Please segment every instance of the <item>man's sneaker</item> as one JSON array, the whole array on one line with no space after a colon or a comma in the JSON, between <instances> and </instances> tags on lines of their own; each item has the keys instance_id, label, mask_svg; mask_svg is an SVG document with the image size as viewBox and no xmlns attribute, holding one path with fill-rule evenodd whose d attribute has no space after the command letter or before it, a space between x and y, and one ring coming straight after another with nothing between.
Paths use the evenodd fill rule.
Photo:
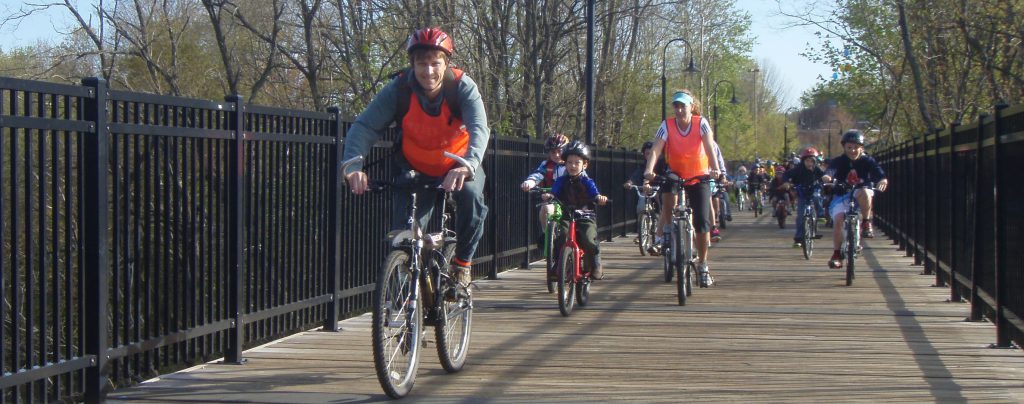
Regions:
<instances>
[{"instance_id":1,"label":"man's sneaker","mask_svg":"<svg viewBox=\"0 0 1024 404\"><path fill-rule=\"evenodd\" d=\"M720 231L717 227L713 227L711 231L711 241L713 242L717 242L721 241L721 238Z\"/></svg>"},{"instance_id":2,"label":"man's sneaker","mask_svg":"<svg viewBox=\"0 0 1024 404\"><path fill-rule=\"evenodd\" d=\"M458 263L452 262L452 275L454 279L458 282L461 287L468 289L472 281L471 266L465 265Z\"/></svg>"},{"instance_id":3,"label":"man's sneaker","mask_svg":"<svg viewBox=\"0 0 1024 404\"><path fill-rule=\"evenodd\" d=\"M801 248L803 245L801 240L794 240L794 242L792 246L794 248Z\"/></svg>"},{"instance_id":4,"label":"man's sneaker","mask_svg":"<svg viewBox=\"0 0 1024 404\"><path fill-rule=\"evenodd\" d=\"M727 213L725 216L726 221L732 222L731 221L733 220L732 217L731 213Z\"/></svg>"},{"instance_id":5,"label":"man's sneaker","mask_svg":"<svg viewBox=\"0 0 1024 404\"><path fill-rule=\"evenodd\" d=\"M874 238L874 233L872 224L870 220L863 220L862 223L862 236L865 238Z\"/></svg>"},{"instance_id":6,"label":"man's sneaker","mask_svg":"<svg viewBox=\"0 0 1024 404\"><path fill-rule=\"evenodd\" d=\"M837 251L835 251L829 261L828 264L830 269L841 269L843 266L841 254Z\"/></svg>"},{"instance_id":7,"label":"man's sneaker","mask_svg":"<svg viewBox=\"0 0 1024 404\"><path fill-rule=\"evenodd\" d=\"M710 286L714 284L714 279L709 270L707 263L698 263L699 285L700 287L705 288Z\"/></svg>"}]
</instances>

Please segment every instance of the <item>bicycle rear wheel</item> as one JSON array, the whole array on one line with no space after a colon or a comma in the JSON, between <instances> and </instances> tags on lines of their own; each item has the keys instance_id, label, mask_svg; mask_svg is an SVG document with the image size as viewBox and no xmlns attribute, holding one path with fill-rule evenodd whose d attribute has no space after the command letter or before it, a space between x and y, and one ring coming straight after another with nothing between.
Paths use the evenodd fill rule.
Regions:
<instances>
[{"instance_id":1,"label":"bicycle rear wheel","mask_svg":"<svg viewBox=\"0 0 1024 404\"><path fill-rule=\"evenodd\" d=\"M814 225L816 220L813 216L805 215L803 226L804 227L802 243L803 250L803 254L806 260L810 260L813 253L813 247L815 231Z\"/></svg>"},{"instance_id":2,"label":"bicycle rear wheel","mask_svg":"<svg viewBox=\"0 0 1024 404\"><path fill-rule=\"evenodd\" d=\"M471 332L473 307L471 295L457 293L456 289L458 286L456 280L450 277L442 277L441 281L443 285L438 284L439 290L446 292L439 294L437 301L437 320L434 326L437 349L440 362L447 372L452 373L460 371L464 366L469 348ZM437 264L446 265L454 255L455 243L450 243L444 247L443 262Z\"/></svg>"},{"instance_id":3,"label":"bicycle rear wheel","mask_svg":"<svg viewBox=\"0 0 1024 404\"><path fill-rule=\"evenodd\" d=\"M401 398L408 394L413 387L420 360L421 331L423 326L423 311L421 301L413 301L411 294L415 280L410 267L410 257L406 251L396 250L389 254L380 273L374 295L372 334L373 354L377 377L386 394L393 398Z\"/></svg>"},{"instance_id":4,"label":"bicycle rear wheel","mask_svg":"<svg viewBox=\"0 0 1024 404\"><path fill-rule=\"evenodd\" d=\"M553 279L552 275L557 273L557 262L555 242L557 238L559 226L556 222L549 222L546 227L545 238L546 268L547 270L545 278L548 292L552 294L555 290L557 281Z\"/></svg>"},{"instance_id":5,"label":"bicycle rear wheel","mask_svg":"<svg viewBox=\"0 0 1024 404\"><path fill-rule=\"evenodd\" d=\"M575 273L575 262L576 258L574 249L563 247L559 260L558 281L558 296L559 310L563 316L569 316L573 310L575 294L574 291L576 283L574 279Z\"/></svg>"}]
</instances>

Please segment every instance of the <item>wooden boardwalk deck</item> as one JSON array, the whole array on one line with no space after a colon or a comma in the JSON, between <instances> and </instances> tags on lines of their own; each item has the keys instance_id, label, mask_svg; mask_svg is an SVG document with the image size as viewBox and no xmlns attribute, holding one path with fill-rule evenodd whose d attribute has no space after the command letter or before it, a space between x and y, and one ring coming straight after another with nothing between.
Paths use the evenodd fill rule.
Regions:
<instances>
[{"instance_id":1,"label":"wooden boardwalk deck","mask_svg":"<svg viewBox=\"0 0 1024 404\"><path fill-rule=\"evenodd\" d=\"M949 401L1024 402L1024 356L1019 350L991 349L995 330L988 322L965 322L968 304L946 302L949 289L931 287L933 281L883 237L868 241L862 262L866 264L852 287L844 287L842 274L825 266L831 248L830 235L821 241L812 261L805 261L798 249L790 248L792 227L782 231L763 217L756 220L743 211L724 234L724 240L712 249L711 267L719 282L712 289L697 289L686 307L677 307L674 284L663 283L660 257L641 257L628 237L602 244L607 279L594 285L590 304L567 317L560 316L554 296L545 291L542 266L503 273L498 281L480 281L469 362L463 372L449 375L439 366L431 344L427 350L410 400L438 402L560 402L629 401L634 402ZM342 333L306 332L246 352L247 365L207 364L110 394L112 402L247 402L286 403L359 402L386 400L375 377L371 356L368 315L344 321Z\"/></svg>"}]
</instances>

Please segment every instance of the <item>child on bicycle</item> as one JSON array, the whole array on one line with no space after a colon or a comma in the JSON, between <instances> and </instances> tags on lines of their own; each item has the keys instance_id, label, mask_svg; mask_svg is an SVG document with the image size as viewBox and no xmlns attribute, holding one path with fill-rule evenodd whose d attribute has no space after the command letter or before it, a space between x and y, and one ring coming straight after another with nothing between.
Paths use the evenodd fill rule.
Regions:
<instances>
[{"instance_id":1,"label":"child on bicycle","mask_svg":"<svg viewBox=\"0 0 1024 404\"><path fill-rule=\"evenodd\" d=\"M600 194L594 181L584 173L590 159L589 148L583 143L579 141L572 141L564 147L561 156L565 162L566 174L555 181L550 193L542 196L543 200L550 200L552 196L558 199L568 211L579 209L593 212L595 205L604 205L607 201L607 197ZM585 253L585 262L591 270L591 278L595 280L603 279L603 270L600 260L600 251L597 236L596 214L592 214L586 219L577 221L576 226L577 231L576 240ZM555 244L561 246L565 241L565 235L560 235ZM568 225L563 223L563 230L567 230ZM563 221L568 220L569 215L565 215Z\"/></svg>"},{"instance_id":2,"label":"child on bicycle","mask_svg":"<svg viewBox=\"0 0 1024 404\"><path fill-rule=\"evenodd\" d=\"M830 214L833 220L833 240L834 252L828 263L829 267L833 269L838 269L842 268L840 249L843 228L841 224L845 220L846 206L851 197L856 198L860 208L862 217L862 233L864 238L874 238L873 229L871 224L872 214L872 199L875 192L867 186L874 184L879 192L884 192L888 183L884 172L878 162L864 152L865 137L859 130L853 129L845 132L841 139L841 143L844 148L844 154L832 159L822 179L826 183L830 183L834 180L843 181L854 188L854 192L847 192L840 194L833 193L833 197L829 207Z\"/></svg>"},{"instance_id":3,"label":"child on bicycle","mask_svg":"<svg viewBox=\"0 0 1024 404\"><path fill-rule=\"evenodd\" d=\"M537 186L545 188L550 188L558 178L562 177L565 173L564 161L561 156L563 146L567 144L569 140L565 135L556 133L548 137L545 142L544 147L548 157L538 165L526 178L521 184L521 188L524 192L528 192L533 188ZM542 243L544 239L543 230L546 225L548 216L555 212L554 204L545 204L540 207L538 215L540 222L540 226L541 232L538 243Z\"/></svg>"},{"instance_id":4,"label":"child on bicycle","mask_svg":"<svg viewBox=\"0 0 1024 404\"><path fill-rule=\"evenodd\" d=\"M783 176L785 181L783 187L788 190L794 184L802 188L805 192L809 193L810 201L806 201L800 194L797 197L796 233L794 237L794 247L802 247L804 227L802 225L804 218L804 211L807 202L815 203L814 188L818 186L825 172L817 165L818 150L813 147L807 147L800 155L801 163L786 171Z\"/></svg>"}]
</instances>

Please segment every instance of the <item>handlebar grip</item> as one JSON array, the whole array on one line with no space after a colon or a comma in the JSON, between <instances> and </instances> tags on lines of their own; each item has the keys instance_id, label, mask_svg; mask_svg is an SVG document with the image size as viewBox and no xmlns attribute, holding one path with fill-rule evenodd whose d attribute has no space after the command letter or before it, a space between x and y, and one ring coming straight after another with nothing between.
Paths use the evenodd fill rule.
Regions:
<instances>
[{"instance_id":1,"label":"handlebar grip","mask_svg":"<svg viewBox=\"0 0 1024 404\"><path fill-rule=\"evenodd\" d=\"M343 175L344 175L348 168L354 164L363 162L364 160L364 156L359 155L361 156L357 156L350 158L350 159L343 162L341 167L341 171Z\"/></svg>"},{"instance_id":2,"label":"handlebar grip","mask_svg":"<svg viewBox=\"0 0 1024 404\"><path fill-rule=\"evenodd\" d=\"M475 170L472 166L467 160L462 157L446 151L444 153L445 156L454 160L460 165L469 169L470 173L470 181L475 175Z\"/></svg>"}]
</instances>

